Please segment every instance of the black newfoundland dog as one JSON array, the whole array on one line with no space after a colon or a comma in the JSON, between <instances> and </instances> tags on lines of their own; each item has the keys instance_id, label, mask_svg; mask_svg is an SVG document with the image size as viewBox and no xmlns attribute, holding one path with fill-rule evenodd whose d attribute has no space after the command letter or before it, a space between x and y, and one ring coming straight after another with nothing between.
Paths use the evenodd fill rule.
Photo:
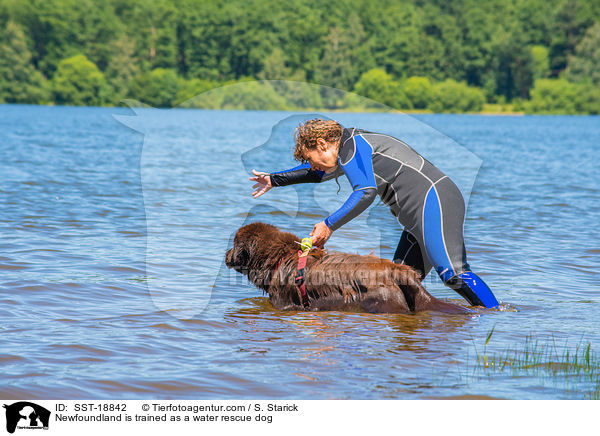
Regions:
<instances>
[{"instance_id":1,"label":"black newfoundland dog","mask_svg":"<svg viewBox=\"0 0 600 436\"><path fill-rule=\"evenodd\" d=\"M249 281L267 293L274 307L283 310L331 310L379 313L411 313L430 310L456 314L474 313L465 307L436 299L426 291L412 268L370 255L366 256L352 254L332 253L316 248L309 253L304 271L304 289L298 286L295 279L298 268L300 239L291 233L281 231L274 226L258 222L240 228L234 238L233 248L227 251L225 259L227 267L248 276Z\"/></svg>"}]
</instances>

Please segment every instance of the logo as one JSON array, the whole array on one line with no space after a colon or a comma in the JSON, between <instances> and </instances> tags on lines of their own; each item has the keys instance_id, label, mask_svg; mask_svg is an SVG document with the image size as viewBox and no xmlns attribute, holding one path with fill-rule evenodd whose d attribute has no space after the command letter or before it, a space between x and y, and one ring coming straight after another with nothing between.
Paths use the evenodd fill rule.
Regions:
<instances>
[{"instance_id":1,"label":"logo","mask_svg":"<svg viewBox=\"0 0 600 436\"><path fill-rule=\"evenodd\" d=\"M6 409L6 428L9 433L14 433L16 429L48 429L50 416L51 412L48 410L34 403L21 401L10 405L6 405L2 406Z\"/></svg>"}]
</instances>

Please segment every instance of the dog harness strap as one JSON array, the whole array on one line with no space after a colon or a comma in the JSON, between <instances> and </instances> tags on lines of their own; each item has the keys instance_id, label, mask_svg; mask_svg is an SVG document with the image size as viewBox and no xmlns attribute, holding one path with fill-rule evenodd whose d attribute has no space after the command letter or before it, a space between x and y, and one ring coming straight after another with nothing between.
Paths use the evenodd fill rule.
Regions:
<instances>
[{"instance_id":1,"label":"dog harness strap","mask_svg":"<svg viewBox=\"0 0 600 436\"><path fill-rule=\"evenodd\" d=\"M296 272L295 281L296 285L299 289L301 294L303 307L308 308L309 305L308 296L306 290L304 274L305 269L307 261L308 251L307 249L306 253L299 251L298 253L299 257L298 264L298 268Z\"/></svg>"}]
</instances>

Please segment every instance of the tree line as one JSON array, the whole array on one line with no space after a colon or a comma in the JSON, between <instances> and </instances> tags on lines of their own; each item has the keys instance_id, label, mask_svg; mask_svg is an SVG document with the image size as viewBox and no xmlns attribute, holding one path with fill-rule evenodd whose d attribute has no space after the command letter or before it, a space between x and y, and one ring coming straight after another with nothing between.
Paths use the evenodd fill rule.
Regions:
<instances>
[{"instance_id":1,"label":"tree line","mask_svg":"<svg viewBox=\"0 0 600 436\"><path fill-rule=\"evenodd\" d=\"M118 105L122 99L131 98L153 106L170 107L180 104L193 107L260 109L322 108L326 109L367 108L377 105L331 89L350 91L400 111L411 109L439 112L477 112L483 109L524 111L534 113L600 113L600 2L593 0L383 0L293 1L247 0L0 0L0 102L15 103L85 105ZM322 88L292 86L291 82L326 85ZM199 100L192 98L211 89L212 97Z\"/></svg>"}]
</instances>

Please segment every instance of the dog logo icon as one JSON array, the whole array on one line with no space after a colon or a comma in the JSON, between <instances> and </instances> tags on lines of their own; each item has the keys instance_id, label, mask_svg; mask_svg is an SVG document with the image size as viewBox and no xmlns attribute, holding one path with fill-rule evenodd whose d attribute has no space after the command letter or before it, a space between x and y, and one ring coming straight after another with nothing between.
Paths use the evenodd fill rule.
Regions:
<instances>
[{"instance_id":1,"label":"dog logo icon","mask_svg":"<svg viewBox=\"0 0 600 436\"><path fill-rule=\"evenodd\" d=\"M6 428L9 433L14 433L17 428L22 429L48 429L50 416L51 412L48 410L34 403L22 401L9 405L2 406L6 409Z\"/></svg>"}]
</instances>

